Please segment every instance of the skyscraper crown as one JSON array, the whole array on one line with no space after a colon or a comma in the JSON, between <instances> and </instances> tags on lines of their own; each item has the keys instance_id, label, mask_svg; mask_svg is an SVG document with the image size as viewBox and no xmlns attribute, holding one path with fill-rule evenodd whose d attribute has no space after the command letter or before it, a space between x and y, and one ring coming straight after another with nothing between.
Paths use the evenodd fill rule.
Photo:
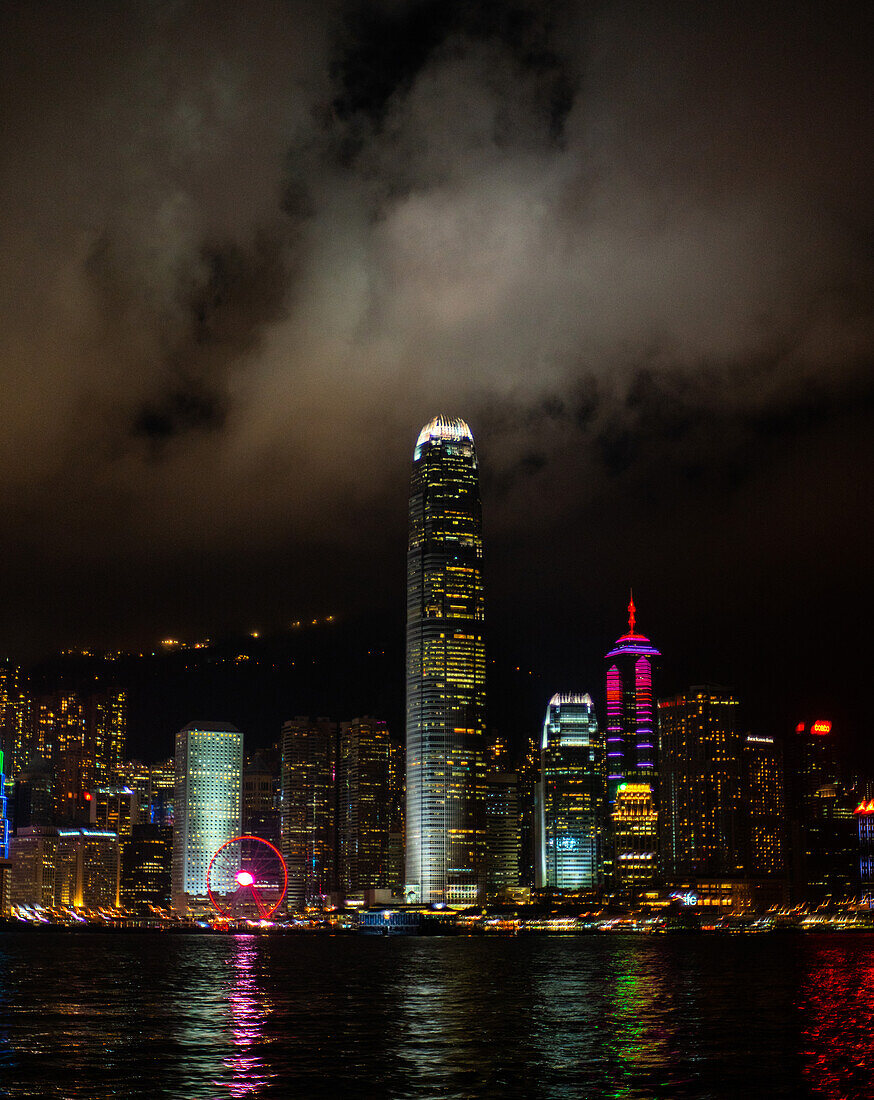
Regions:
<instances>
[{"instance_id":1,"label":"skyscraper crown","mask_svg":"<svg viewBox=\"0 0 874 1100\"><path fill-rule=\"evenodd\" d=\"M443 414L439 414L423 427L418 437L415 450L415 458L419 457L423 445L433 440L446 440L474 442L471 430L466 422L459 418L449 417Z\"/></svg>"}]
</instances>

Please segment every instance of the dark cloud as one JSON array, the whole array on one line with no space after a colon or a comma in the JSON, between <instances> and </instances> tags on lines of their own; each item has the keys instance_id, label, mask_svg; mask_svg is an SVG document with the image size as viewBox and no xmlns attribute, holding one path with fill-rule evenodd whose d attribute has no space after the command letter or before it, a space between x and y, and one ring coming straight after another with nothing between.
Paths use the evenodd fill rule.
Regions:
<instances>
[{"instance_id":1,"label":"dark cloud","mask_svg":"<svg viewBox=\"0 0 874 1100\"><path fill-rule=\"evenodd\" d=\"M865 461L873 344L869 12L801 4L792 15L759 6L539 2L179 3L4 4L0 197L0 363L5 401L0 473L6 587L0 626L10 648L158 633L156 618L200 625L258 610L281 617L300 603L388 601L398 577L380 567L384 553L402 554L407 466L417 427L439 409L467 416L480 444L490 537L498 549L489 593L530 608L526 637L552 583L583 614L588 600L617 602L629 576L662 566L665 588L677 589L681 566L694 590L730 541L753 577L786 555L825 608L829 596L799 548L797 516L834 512L837 453L856 468ZM735 576L739 605L765 583ZM694 559L669 550L668 532L699 549ZM772 491L774 513L764 520L755 501ZM729 540L715 500L736 525ZM101 597L82 602L83 576Z\"/></svg>"}]
</instances>

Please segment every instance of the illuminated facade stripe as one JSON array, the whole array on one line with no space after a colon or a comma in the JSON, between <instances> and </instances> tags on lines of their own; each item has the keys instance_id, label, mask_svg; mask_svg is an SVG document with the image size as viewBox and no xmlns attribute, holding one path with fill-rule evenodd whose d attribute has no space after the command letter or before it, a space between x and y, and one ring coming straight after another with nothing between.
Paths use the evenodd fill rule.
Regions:
<instances>
[{"instance_id":1,"label":"illuminated facade stripe","mask_svg":"<svg viewBox=\"0 0 874 1100\"><path fill-rule=\"evenodd\" d=\"M621 892L630 894L653 885L658 875L658 778L653 690L653 660L661 655L647 637L635 631L635 607L632 599L629 605L628 631L618 639L606 656L608 798L612 831L613 884Z\"/></svg>"},{"instance_id":2,"label":"illuminated facade stripe","mask_svg":"<svg viewBox=\"0 0 874 1100\"><path fill-rule=\"evenodd\" d=\"M648 638L634 631L634 602L629 605L629 631L618 639L606 656L608 663L606 678L607 718L607 773L609 802L614 804L618 785L624 781L642 781L650 783L655 792L657 765L655 720L653 699L652 660L661 655Z\"/></svg>"},{"instance_id":3,"label":"illuminated facade stripe","mask_svg":"<svg viewBox=\"0 0 874 1100\"><path fill-rule=\"evenodd\" d=\"M636 762L638 768L655 768L655 755L653 729L653 710L651 665L648 657L640 656L635 663L636 727L635 735L636 745Z\"/></svg>"},{"instance_id":4,"label":"illuminated facade stripe","mask_svg":"<svg viewBox=\"0 0 874 1100\"><path fill-rule=\"evenodd\" d=\"M471 903L482 896L484 835L479 803L482 768L482 740L485 728L485 664L481 516L476 453L470 430L463 420L438 416L422 429L415 446L411 483L407 568L406 739L407 758L406 883L423 902Z\"/></svg>"},{"instance_id":5,"label":"illuminated facade stripe","mask_svg":"<svg viewBox=\"0 0 874 1100\"><path fill-rule=\"evenodd\" d=\"M4 755L3 750L0 750L0 859L9 859L9 823L7 815L7 798L5 792Z\"/></svg>"}]
</instances>

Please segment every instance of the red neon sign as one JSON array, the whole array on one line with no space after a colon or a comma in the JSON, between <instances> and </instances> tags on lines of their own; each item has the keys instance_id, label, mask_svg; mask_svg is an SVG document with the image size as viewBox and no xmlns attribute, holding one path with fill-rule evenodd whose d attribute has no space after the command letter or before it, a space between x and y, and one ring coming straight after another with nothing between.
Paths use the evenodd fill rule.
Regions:
<instances>
[{"instance_id":1,"label":"red neon sign","mask_svg":"<svg viewBox=\"0 0 874 1100\"><path fill-rule=\"evenodd\" d=\"M816 720L811 726L811 733L818 735L825 735L830 733L832 726L831 722L826 720Z\"/></svg>"}]
</instances>

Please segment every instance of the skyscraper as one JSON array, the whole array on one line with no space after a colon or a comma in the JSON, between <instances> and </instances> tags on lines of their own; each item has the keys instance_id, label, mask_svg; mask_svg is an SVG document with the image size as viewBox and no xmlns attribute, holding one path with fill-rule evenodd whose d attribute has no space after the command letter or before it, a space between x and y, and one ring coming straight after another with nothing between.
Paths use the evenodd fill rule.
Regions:
<instances>
[{"instance_id":1,"label":"skyscraper","mask_svg":"<svg viewBox=\"0 0 874 1100\"><path fill-rule=\"evenodd\" d=\"M616 887L621 891L642 889L655 883L658 874L657 799L657 765L655 719L653 701L653 662L660 654L647 637L635 631L635 606L632 598L628 606L629 616L628 630L607 654L606 696L607 700L607 768L608 796L613 826L613 876Z\"/></svg>"},{"instance_id":2,"label":"skyscraper","mask_svg":"<svg viewBox=\"0 0 874 1100\"><path fill-rule=\"evenodd\" d=\"M790 802L792 822L793 882L796 900L817 904L834 903L853 893L858 883L858 846L854 798L843 780L832 723L824 718L807 723L799 723L787 746L788 752L787 783L791 790Z\"/></svg>"},{"instance_id":3,"label":"skyscraper","mask_svg":"<svg viewBox=\"0 0 874 1100\"><path fill-rule=\"evenodd\" d=\"M137 824L133 826L131 838L124 842L122 849L120 895L122 906L136 910L146 910L150 907L168 908L171 899L172 855L172 827L156 824Z\"/></svg>"},{"instance_id":4,"label":"skyscraper","mask_svg":"<svg viewBox=\"0 0 874 1100\"><path fill-rule=\"evenodd\" d=\"M785 849L786 811L782 746L772 737L749 733L743 740L741 785L743 814L742 825L743 844L742 855L745 871L749 876L772 881L778 888L778 900L784 900L786 876L786 853Z\"/></svg>"},{"instance_id":5,"label":"skyscraper","mask_svg":"<svg viewBox=\"0 0 874 1100\"><path fill-rule=\"evenodd\" d=\"M659 768L663 858L665 872L670 880L705 875L735 875L743 867L741 805L742 737L737 720L738 702L726 689L701 684L675 697L659 702L660 750Z\"/></svg>"},{"instance_id":6,"label":"skyscraper","mask_svg":"<svg viewBox=\"0 0 874 1100\"><path fill-rule=\"evenodd\" d=\"M588 694L555 694L547 707L541 743L540 773L535 792L536 848L535 883L536 887L572 891L592 891L599 887L603 839L603 815L605 788L604 739L598 728L591 698Z\"/></svg>"},{"instance_id":7,"label":"skyscraper","mask_svg":"<svg viewBox=\"0 0 874 1100\"><path fill-rule=\"evenodd\" d=\"M237 728L225 723L203 722L190 724L176 734L172 893L173 907L184 914L191 905L207 905L207 869L213 856L222 845L241 833L241 789L243 754L243 736Z\"/></svg>"},{"instance_id":8,"label":"skyscraper","mask_svg":"<svg viewBox=\"0 0 874 1100\"><path fill-rule=\"evenodd\" d=\"M281 736L281 788L280 847L288 869L287 906L293 910L319 904L336 889L336 855L337 793L336 783L338 724L326 718L310 719L304 716L284 722Z\"/></svg>"},{"instance_id":9,"label":"skyscraper","mask_svg":"<svg viewBox=\"0 0 874 1100\"><path fill-rule=\"evenodd\" d=\"M781 748L773 737L741 733L738 700L726 689L701 684L659 704L659 790L663 868L668 882L682 892L695 892L701 905L764 909L785 901L783 772Z\"/></svg>"},{"instance_id":10,"label":"skyscraper","mask_svg":"<svg viewBox=\"0 0 874 1100\"><path fill-rule=\"evenodd\" d=\"M338 778L338 828L340 885L347 895L356 894L368 889L388 888L391 884L389 861L391 825L394 819L391 784L391 745L386 722L366 717L343 724L340 735Z\"/></svg>"},{"instance_id":11,"label":"skyscraper","mask_svg":"<svg viewBox=\"0 0 874 1100\"><path fill-rule=\"evenodd\" d=\"M438 415L422 429L415 447L412 468L407 566L406 746L407 785L406 812L406 881L409 893L425 902L470 903L483 895L484 833L480 807L482 744L485 727L485 663L481 515L476 453L470 428L463 420Z\"/></svg>"},{"instance_id":12,"label":"skyscraper","mask_svg":"<svg viewBox=\"0 0 874 1100\"><path fill-rule=\"evenodd\" d=\"M504 897L507 892L519 886L520 870L520 826L518 796L518 781L516 773L494 770L485 776L483 794L483 812L486 858L486 894L488 899Z\"/></svg>"}]
</instances>

